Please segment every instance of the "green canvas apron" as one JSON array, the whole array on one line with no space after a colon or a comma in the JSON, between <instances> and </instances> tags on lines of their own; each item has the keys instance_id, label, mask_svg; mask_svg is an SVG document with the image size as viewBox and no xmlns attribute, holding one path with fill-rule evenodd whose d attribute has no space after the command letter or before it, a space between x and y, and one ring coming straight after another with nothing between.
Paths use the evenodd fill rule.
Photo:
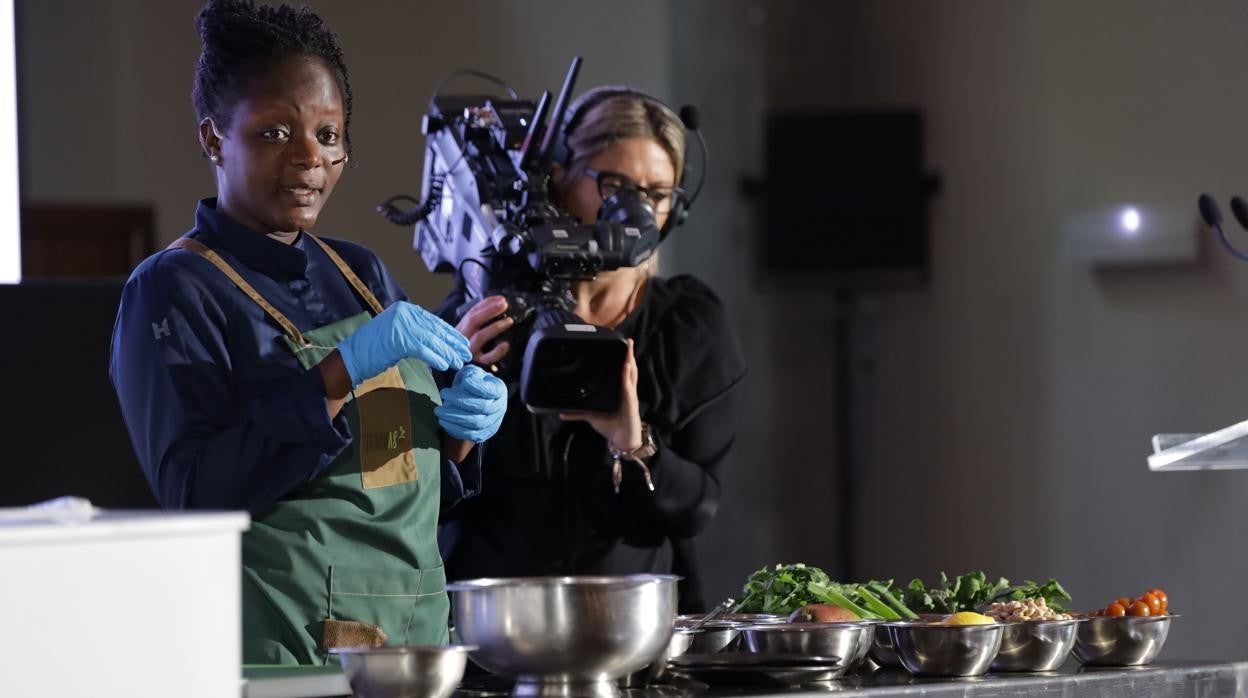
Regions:
<instances>
[{"instance_id":1,"label":"green canvas apron","mask_svg":"<svg viewBox=\"0 0 1248 698\"><path fill-rule=\"evenodd\" d=\"M387 371L359 385L343 409L354 437L350 446L317 477L291 491L279 501L254 515L251 528L242 538L243 585L242 590L244 664L325 664L329 648L344 646L392 644L445 644L450 600L435 536L440 502L440 439L433 409L441 400L427 364L408 358ZM189 248L214 264L285 330L285 343L308 370L333 351L337 344L371 318L368 312L302 333L213 251L194 239L181 238L172 246ZM312 235L375 315L383 310L376 298L336 253Z\"/></svg>"}]
</instances>

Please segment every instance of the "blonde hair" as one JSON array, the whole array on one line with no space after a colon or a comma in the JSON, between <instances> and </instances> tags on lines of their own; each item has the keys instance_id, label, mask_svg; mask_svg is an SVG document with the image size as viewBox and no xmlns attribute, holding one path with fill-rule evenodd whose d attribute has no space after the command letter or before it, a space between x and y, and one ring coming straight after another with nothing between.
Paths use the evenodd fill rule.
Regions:
<instances>
[{"instance_id":1,"label":"blonde hair","mask_svg":"<svg viewBox=\"0 0 1248 698\"><path fill-rule=\"evenodd\" d=\"M673 184L680 185L683 172L686 147L685 125L672 110L657 100L629 87L615 85L594 88L582 96L579 100L594 100L595 93L613 93L598 100L584 113L577 115L573 130L565 134L568 156L564 163L565 171L561 184L556 188L559 198L564 200L578 180L583 176L589 160L619 140L637 137L653 137L670 158L676 180ZM641 268L650 273L657 273L658 251Z\"/></svg>"}]
</instances>

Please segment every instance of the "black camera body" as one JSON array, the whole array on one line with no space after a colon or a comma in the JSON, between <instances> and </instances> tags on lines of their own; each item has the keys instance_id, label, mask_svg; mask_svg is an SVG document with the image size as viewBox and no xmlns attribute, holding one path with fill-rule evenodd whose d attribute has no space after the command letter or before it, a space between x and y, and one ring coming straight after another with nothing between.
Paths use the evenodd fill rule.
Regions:
<instances>
[{"instance_id":1,"label":"black camera body","mask_svg":"<svg viewBox=\"0 0 1248 698\"><path fill-rule=\"evenodd\" d=\"M573 281L593 279L601 271L640 265L653 254L662 238L652 205L636 191L619 191L604 202L596 222L588 224L560 209L552 195L551 160L563 123L562 114L580 66L575 58L550 119L550 93L544 93L538 102L481 95L434 95L423 122L426 150L421 206L401 212L388 202L378 208L393 222L415 226L414 246L430 271L457 274L465 293L465 303L455 311L458 319L475 303L490 295L505 295L514 325L496 341L508 340L513 348L498 366L499 376L511 384L519 379L522 398L531 410L540 412L613 411L619 406L619 388L626 350L625 338L613 330L589 325L574 315Z\"/></svg>"}]
</instances>

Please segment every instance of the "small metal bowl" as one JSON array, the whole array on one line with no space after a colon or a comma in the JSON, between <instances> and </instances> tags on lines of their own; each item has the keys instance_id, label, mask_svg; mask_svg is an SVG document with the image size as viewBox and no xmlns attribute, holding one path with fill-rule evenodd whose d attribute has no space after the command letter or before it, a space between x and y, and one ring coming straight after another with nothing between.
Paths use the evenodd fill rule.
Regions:
<instances>
[{"instance_id":1,"label":"small metal bowl","mask_svg":"<svg viewBox=\"0 0 1248 698\"><path fill-rule=\"evenodd\" d=\"M473 646L453 645L449 646L398 646L338 648L331 651L336 654L354 694L360 698L448 698L455 690L464 674L468 653L478 648Z\"/></svg>"},{"instance_id":2,"label":"small metal bowl","mask_svg":"<svg viewBox=\"0 0 1248 698\"><path fill-rule=\"evenodd\" d=\"M881 669L901 669L903 666L894 646L887 626L882 623L875 626L873 634L873 640L869 652L870 657Z\"/></svg>"},{"instance_id":3,"label":"small metal bowl","mask_svg":"<svg viewBox=\"0 0 1248 698\"><path fill-rule=\"evenodd\" d=\"M978 625L947 625L917 622L888 622L883 624L888 630L891 643L904 667L913 674L921 676L946 677L959 677L980 676L987 672L1001 645L1005 625L998 623Z\"/></svg>"},{"instance_id":4,"label":"small metal bowl","mask_svg":"<svg viewBox=\"0 0 1248 698\"><path fill-rule=\"evenodd\" d=\"M690 654L711 654L723 651L736 651L739 641L739 634L742 629L748 626L745 623L712 619L693 632L692 641L686 652ZM676 626L676 632L689 630L688 625L678 622Z\"/></svg>"},{"instance_id":5,"label":"small metal bowl","mask_svg":"<svg viewBox=\"0 0 1248 698\"><path fill-rule=\"evenodd\" d=\"M1082 664L1097 666L1136 666L1150 663L1161 650L1166 640L1172 620L1178 615L1152 616L1090 617L1082 619L1077 631L1074 647L1074 655Z\"/></svg>"},{"instance_id":6,"label":"small metal bowl","mask_svg":"<svg viewBox=\"0 0 1248 698\"><path fill-rule=\"evenodd\" d=\"M904 669L900 659L894 647L888 630L882 624L889 621L878 621L881 625L877 625L874 635L874 639L869 654L872 661L881 669ZM900 620L896 622L942 623L949 616L945 614L934 614L924 613L918 615L918 619L913 621Z\"/></svg>"},{"instance_id":7,"label":"small metal bowl","mask_svg":"<svg viewBox=\"0 0 1248 698\"><path fill-rule=\"evenodd\" d=\"M741 630L745 650L749 652L779 655L832 656L845 658L842 673L854 668L864 660L872 645L876 623L869 621L847 621L843 622L767 624L748 627Z\"/></svg>"},{"instance_id":8,"label":"small metal bowl","mask_svg":"<svg viewBox=\"0 0 1248 698\"><path fill-rule=\"evenodd\" d=\"M999 650L991 665L991 670L995 672L1047 672L1057 670L1069 657L1075 642L1077 626L1083 621L1077 619L1060 620L1034 620L1004 623L1004 629Z\"/></svg>"}]
</instances>

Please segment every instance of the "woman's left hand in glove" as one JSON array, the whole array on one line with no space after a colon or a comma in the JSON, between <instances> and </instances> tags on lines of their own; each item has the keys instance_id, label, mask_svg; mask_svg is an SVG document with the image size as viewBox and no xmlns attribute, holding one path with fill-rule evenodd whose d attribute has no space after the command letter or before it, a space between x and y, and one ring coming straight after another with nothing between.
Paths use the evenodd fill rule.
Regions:
<instances>
[{"instance_id":1,"label":"woman's left hand in glove","mask_svg":"<svg viewBox=\"0 0 1248 698\"><path fill-rule=\"evenodd\" d=\"M506 385L499 379L475 365L469 364L458 371L451 387L440 390L443 403L434 410L442 429L453 438L481 443L495 434L501 424L508 402Z\"/></svg>"}]
</instances>

